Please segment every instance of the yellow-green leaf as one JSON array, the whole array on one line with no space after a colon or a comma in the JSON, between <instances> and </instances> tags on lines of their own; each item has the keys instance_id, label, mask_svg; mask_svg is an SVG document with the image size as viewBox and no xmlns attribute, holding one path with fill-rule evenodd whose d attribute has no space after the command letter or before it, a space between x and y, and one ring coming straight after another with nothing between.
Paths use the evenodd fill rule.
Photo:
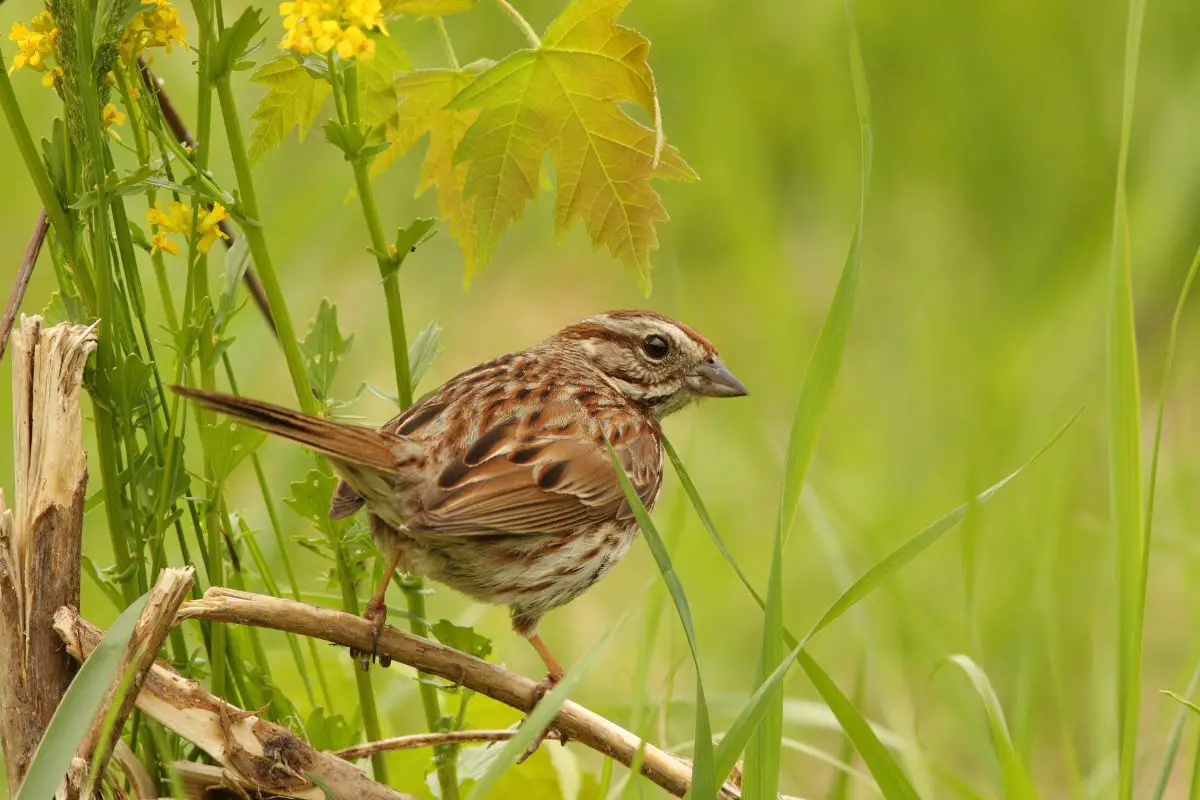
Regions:
<instances>
[{"instance_id":1,"label":"yellow-green leaf","mask_svg":"<svg viewBox=\"0 0 1200 800\"><path fill-rule=\"evenodd\" d=\"M399 98L394 83L398 74L408 72L411 68L411 62L407 54L395 37L380 36L375 38L375 55L369 61L356 61L360 122L365 132L381 133L384 126L396 111Z\"/></svg>"},{"instance_id":2,"label":"yellow-green leaf","mask_svg":"<svg viewBox=\"0 0 1200 800\"><path fill-rule=\"evenodd\" d=\"M436 17L469 11L474 7L476 0L386 0L383 4L383 11L385 16L390 17L404 14L425 17Z\"/></svg>"},{"instance_id":3,"label":"yellow-green leaf","mask_svg":"<svg viewBox=\"0 0 1200 800\"><path fill-rule=\"evenodd\" d=\"M655 224L668 218L651 178L693 180L697 176L673 148L663 145L660 131L640 123L627 114L621 104L639 105L657 123L658 107L654 80L646 59L650 43L638 33L615 22L629 0L576 0L551 24L537 49L518 51L486 71L456 96L449 108L457 110L479 109L480 114L456 149L455 160L469 165L464 195L473 201L480 264L487 263L502 232L518 219L526 202L536 194L542 160L548 153L554 161L558 182L554 218L559 233L581 218L596 246L603 245L635 271L644 289L649 290L650 252L658 246Z\"/></svg>"},{"instance_id":4,"label":"yellow-green leaf","mask_svg":"<svg viewBox=\"0 0 1200 800\"><path fill-rule=\"evenodd\" d=\"M468 278L475 271L477 252L474 219L474 200L466 197L463 192L469 165L454 163L454 151L479 112L473 109L462 111L446 109L447 103L476 77L478 70L468 67L461 70L441 69L419 70L403 75L395 81L394 87L401 100L400 105L387 124L386 137L391 146L373 162L372 175L380 173L394 160L407 152L422 137L428 134L429 143L416 190L418 197L433 186L437 191L440 216L448 222L451 233L462 250Z\"/></svg>"},{"instance_id":5,"label":"yellow-green leaf","mask_svg":"<svg viewBox=\"0 0 1200 800\"><path fill-rule=\"evenodd\" d=\"M328 84L315 78L298 62L290 56L280 56L259 68L251 80L267 87L268 91L252 115L255 124L250 143L250 157L254 162L268 151L281 144L294 128L298 129L298 138L302 142L315 122L330 88Z\"/></svg>"}]
</instances>

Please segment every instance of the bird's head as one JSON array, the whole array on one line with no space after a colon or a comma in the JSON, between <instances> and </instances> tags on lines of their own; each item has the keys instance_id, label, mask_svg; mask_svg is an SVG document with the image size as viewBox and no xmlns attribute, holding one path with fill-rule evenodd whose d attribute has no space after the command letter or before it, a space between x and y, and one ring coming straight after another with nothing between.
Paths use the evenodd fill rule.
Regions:
<instances>
[{"instance_id":1,"label":"bird's head","mask_svg":"<svg viewBox=\"0 0 1200 800\"><path fill-rule=\"evenodd\" d=\"M551 339L574 348L601 373L606 382L660 419L701 397L733 397L747 395L747 389L724 365L710 342L689 326L654 312L638 310L621 310L595 315L562 330Z\"/></svg>"}]
</instances>

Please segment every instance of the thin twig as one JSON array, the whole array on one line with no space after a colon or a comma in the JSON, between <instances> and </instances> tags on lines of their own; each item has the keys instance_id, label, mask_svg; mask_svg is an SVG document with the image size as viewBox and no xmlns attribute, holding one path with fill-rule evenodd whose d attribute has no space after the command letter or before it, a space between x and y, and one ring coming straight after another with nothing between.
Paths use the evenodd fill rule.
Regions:
<instances>
[{"instance_id":1,"label":"thin twig","mask_svg":"<svg viewBox=\"0 0 1200 800\"><path fill-rule=\"evenodd\" d=\"M213 586L200 600L190 601L181 608L180 619L198 619L257 626L316 638L367 652L373 647L369 621L346 613L294 601ZM456 683L514 708L527 712L534 706L536 681L438 643L385 626L375 648L378 654ZM570 739L630 766L642 742L639 737L576 703L566 701L551 725ZM682 797L692 785L690 762L646 743L640 772L673 795ZM737 792L728 785L722 790L722 797L737 797Z\"/></svg>"},{"instance_id":2,"label":"thin twig","mask_svg":"<svg viewBox=\"0 0 1200 800\"><path fill-rule=\"evenodd\" d=\"M334 796L367 800L410 800L414 798L372 780L348 762L332 754L319 751L286 728L229 704L160 662L152 667L137 698L137 707L160 724L200 747L222 766L265 792L315 800L323 800L325 796L316 780L329 787ZM63 606L54 614L54 629L73 658L82 661L101 642L103 631L81 618L75 608Z\"/></svg>"},{"instance_id":3,"label":"thin twig","mask_svg":"<svg viewBox=\"0 0 1200 800\"><path fill-rule=\"evenodd\" d=\"M47 211L43 208L38 217L21 265L18 270L3 316L0 320L0 360L3 359L10 334L20 307L22 303L49 226Z\"/></svg>"},{"instance_id":4,"label":"thin twig","mask_svg":"<svg viewBox=\"0 0 1200 800\"><path fill-rule=\"evenodd\" d=\"M506 0L496 0L497 3L504 12L510 16L524 35L534 49L538 49L541 45L540 39L536 32L529 23L511 3Z\"/></svg>"},{"instance_id":5,"label":"thin twig","mask_svg":"<svg viewBox=\"0 0 1200 800\"><path fill-rule=\"evenodd\" d=\"M419 734L395 737L348 747L333 752L345 760L355 760L367 757L380 752L415 749L445 745L507 741L517 734L517 729L496 729L492 730L469 730ZM556 730L549 730L544 738L548 740L560 740L561 736Z\"/></svg>"},{"instance_id":6,"label":"thin twig","mask_svg":"<svg viewBox=\"0 0 1200 800\"><path fill-rule=\"evenodd\" d=\"M143 58L139 58L139 70L144 86L155 95L164 118L175 139L192 148L196 148L196 142L187 126L165 90L164 82L155 76ZM278 337L278 331L269 304L266 293L252 265L245 270L243 279L253 300L267 321L273 333ZM218 222L218 228L224 235L222 240L227 249L232 247L235 241L236 233L228 219L223 219Z\"/></svg>"}]
</instances>

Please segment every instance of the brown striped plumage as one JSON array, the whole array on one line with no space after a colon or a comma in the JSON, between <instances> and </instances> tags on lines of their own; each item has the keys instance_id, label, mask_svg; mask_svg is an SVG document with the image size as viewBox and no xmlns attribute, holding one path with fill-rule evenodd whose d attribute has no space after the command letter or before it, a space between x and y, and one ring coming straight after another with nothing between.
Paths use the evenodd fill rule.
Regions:
<instances>
[{"instance_id":1,"label":"brown striped plumage","mask_svg":"<svg viewBox=\"0 0 1200 800\"><path fill-rule=\"evenodd\" d=\"M461 373L378 430L310 417L258 401L190 389L176 389L205 405L325 453L342 477L330 510L334 518L346 517L366 505L377 545L404 571L424 575L480 600L509 607L516 632L532 640L556 680L561 670L535 634L543 614L577 597L601 577L629 549L638 527L615 476L604 442L610 443L643 502L652 509L661 485L663 452L659 419L701 396L739 396L746 391L720 362L712 345L692 328L650 311L617 311L591 317L526 350L485 362ZM368 610L382 626L382 598L390 571Z\"/></svg>"}]
</instances>

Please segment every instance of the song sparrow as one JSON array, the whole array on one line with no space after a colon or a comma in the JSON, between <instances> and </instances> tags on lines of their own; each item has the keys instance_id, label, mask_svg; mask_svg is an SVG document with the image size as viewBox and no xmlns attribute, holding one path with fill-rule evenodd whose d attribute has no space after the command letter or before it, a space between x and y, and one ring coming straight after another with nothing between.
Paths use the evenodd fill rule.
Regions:
<instances>
[{"instance_id":1,"label":"song sparrow","mask_svg":"<svg viewBox=\"0 0 1200 800\"><path fill-rule=\"evenodd\" d=\"M515 631L530 641L549 670L543 690L560 679L564 671L536 633L541 616L577 597L604 575L629 548L639 529L612 468L607 440L643 502L652 509L661 485L663 452L660 419L699 397L745 396L746 388L724 367L712 345L692 328L654 312L626 310L597 315L567 327L534 347L477 365L455 377L377 430L314 417L255 400L183 387L171 387L206 406L324 453L342 477L331 504L331 518L345 518L365 505L370 513L374 541L390 558L383 580L365 610L377 639L386 618L385 591L396 568L429 577L481 601L508 606Z\"/></svg>"}]
</instances>

